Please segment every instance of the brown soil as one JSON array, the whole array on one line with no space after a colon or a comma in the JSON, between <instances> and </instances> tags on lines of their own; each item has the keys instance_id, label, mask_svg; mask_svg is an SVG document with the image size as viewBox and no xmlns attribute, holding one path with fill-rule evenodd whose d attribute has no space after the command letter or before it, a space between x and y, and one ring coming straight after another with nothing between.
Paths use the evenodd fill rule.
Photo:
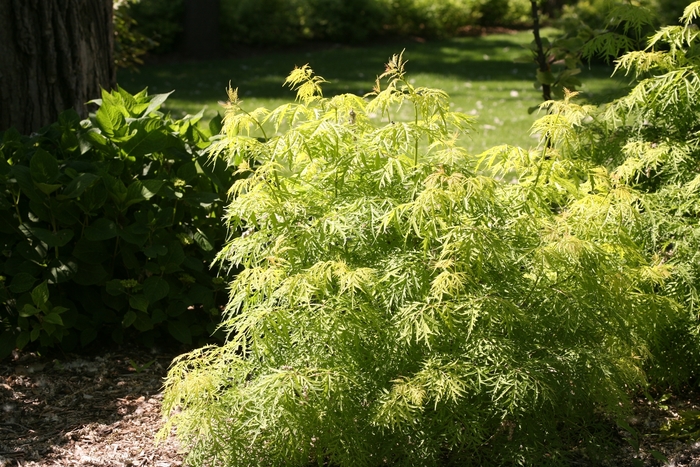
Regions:
<instances>
[{"instance_id":1,"label":"brown soil","mask_svg":"<svg viewBox=\"0 0 700 467\"><path fill-rule=\"evenodd\" d=\"M95 467L177 467L183 465L183 455L176 440L172 436L156 446L155 435L162 425L161 415L162 381L175 352L152 352L133 348L126 350L112 351L89 357L72 355L58 359L44 358L28 353L0 362L0 467L88 466ZM601 463L605 466L616 467L639 466L700 467L700 443L696 439L700 432L700 411L696 428L692 423L684 425L690 430L678 429L672 436L662 429L669 422L700 408L700 393L685 390L683 397L671 396L662 401L651 402L645 398L635 400L634 415L626 421L633 432L620 428L615 453ZM596 465L586 458L574 463L581 466Z\"/></svg>"}]
</instances>

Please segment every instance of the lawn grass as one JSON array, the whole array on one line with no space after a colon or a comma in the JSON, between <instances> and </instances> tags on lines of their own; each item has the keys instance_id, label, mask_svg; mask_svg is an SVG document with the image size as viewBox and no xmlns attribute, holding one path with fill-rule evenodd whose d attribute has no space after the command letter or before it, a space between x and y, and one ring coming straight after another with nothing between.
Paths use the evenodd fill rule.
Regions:
<instances>
[{"instance_id":1,"label":"lawn grass","mask_svg":"<svg viewBox=\"0 0 700 467\"><path fill-rule=\"evenodd\" d=\"M534 88L535 66L529 63L517 63L513 60L528 53L523 47L532 40L531 32L524 31L513 34L496 34L483 37L464 37L441 41L418 42L414 38L362 46L339 46L298 48L288 51L264 52L243 58L146 65L138 73L121 71L118 77L119 84L130 92L136 92L147 86L150 94L174 91L165 106L176 116L196 113L205 108L205 117L212 117L220 108L218 101L226 101L226 88L230 82L233 87L238 87L244 108L251 109L262 106L270 109L293 99L295 94L281 85L293 67L309 63L316 73L330 82L324 85L324 95L329 96L346 92L363 94L371 90L377 75L383 72L384 65L390 56L405 49L408 77L417 85L443 89L450 95L453 109L478 116L474 133L462 143L474 154L499 144L509 144L527 147L537 144L537 139L530 136L529 128L537 116L528 114L527 109L541 103L541 93ZM583 70L581 77L584 84L581 90L583 98L593 103L625 93L627 82L622 79L610 79L612 66L593 65Z\"/></svg>"}]
</instances>

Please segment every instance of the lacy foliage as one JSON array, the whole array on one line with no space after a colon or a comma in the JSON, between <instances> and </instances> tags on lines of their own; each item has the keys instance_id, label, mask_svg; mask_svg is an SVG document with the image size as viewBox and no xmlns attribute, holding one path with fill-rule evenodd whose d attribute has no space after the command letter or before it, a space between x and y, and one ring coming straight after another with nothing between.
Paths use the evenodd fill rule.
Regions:
<instances>
[{"instance_id":1,"label":"lacy foliage","mask_svg":"<svg viewBox=\"0 0 700 467\"><path fill-rule=\"evenodd\" d=\"M624 410L627 390L644 382L643 366L654 329L675 316L674 302L654 293L671 272L659 258L650 260L636 241L646 225L642 215L645 197L610 170L579 155L594 136L580 133L595 109L574 104L571 93L563 102L547 103L552 112L539 121L534 130L545 136L539 150L498 147L475 159L456 144L458 135L469 130L470 117L451 111L445 92L414 86L406 79L401 55L392 57L371 95L321 97L322 80L307 67L294 70L286 82L298 91L298 103L246 112L232 89L217 154L237 166L242 177L233 185L225 222L243 235L232 236L217 258L223 266L245 268L232 283L224 328L230 333L226 345L200 349L180 357L169 371L164 406L170 421L187 444L193 465L427 465L474 465L561 461L567 438L590 440L584 429L597 413L614 414ZM398 106L412 107L412 121L393 121ZM371 112L384 116L381 124L370 119Z\"/></svg>"}]
</instances>

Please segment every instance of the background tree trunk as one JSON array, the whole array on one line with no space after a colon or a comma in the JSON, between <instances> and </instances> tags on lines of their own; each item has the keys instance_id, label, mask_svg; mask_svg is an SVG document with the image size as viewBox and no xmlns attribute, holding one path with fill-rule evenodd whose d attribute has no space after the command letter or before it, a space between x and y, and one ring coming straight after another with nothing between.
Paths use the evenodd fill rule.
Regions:
<instances>
[{"instance_id":1,"label":"background tree trunk","mask_svg":"<svg viewBox=\"0 0 700 467\"><path fill-rule=\"evenodd\" d=\"M73 108L83 117L87 116L86 102L100 96L100 87L111 88L115 85L115 69L112 52L113 40L112 11L112 0L0 0L0 131L14 126L22 133L30 133L54 121L62 111Z\"/></svg>"}]
</instances>

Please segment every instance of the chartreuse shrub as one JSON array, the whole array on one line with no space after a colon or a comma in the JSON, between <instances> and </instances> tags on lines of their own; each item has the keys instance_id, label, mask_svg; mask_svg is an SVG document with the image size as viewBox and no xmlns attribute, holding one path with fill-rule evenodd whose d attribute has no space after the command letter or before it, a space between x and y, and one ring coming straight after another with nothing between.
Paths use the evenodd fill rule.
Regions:
<instances>
[{"instance_id":1,"label":"chartreuse shrub","mask_svg":"<svg viewBox=\"0 0 700 467\"><path fill-rule=\"evenodd\" d=\"M604 169L570 157L559 148L587 113L567 100L538 123L547 141L535 152L501 146L484 155L479 163L454 143L470 127L469 117L451 111L445 92L411 85L400 56L394 56L368 99L350 95L322 98L322 81L307 66L294 70L286 82L297 89L298 102L271 109L244 110L232 90L218 152L236 166L242 177L234 183L225 223L245 233L226 242L217 259L232 268L245 268L231 283L223 328L229 333L225 345L201 348L176 359L167 377L164 410L169 417L163 434L175 424L193 465L280 466L475 465L562 464L567 445L581 451L592 438L594 419L624 412L628 390L645 382L642 368L654 329L676 314L673 302L652 293L668 273L662 263L648 261L631 238L640 227L639 199L625 185L613 185ZM411 121L395 121L399 104L413 109ZM370 113L383 114L384 124L368 119Z\"/></svg>"},{"instance_id":2,"label":"chartreuse shrub","mask_svg":"<svg viewBox=\"0 0 700 467\"><path fill-rule=\"evenodd\" d=\"M0 135L0 307L0 357L33 341L45 347L61 344L65 347L88 344L103 334L120 342L126 333L138 333L147 343L165 332L185 343L212 333L219 318L216 297L223 298L223 283L209 267L226 234L221 222L226 191L234 177L221 161L209 161L206 152L212 133L219 133L220 119L214 119L209 129L198 126L199 116L175 120L157 110L168 95L148 96L145 90L133 96L121 90L103 93L97 112L84 122L71 110L61 115L57 122L30 136L22 136L12 129Z\"/></svg>"},{"instance_id":3,"label":"chartreuse shrub","mask_svg":"<svg viewBox=\"0 0 700 467\"><path fill-rule=\"evenodd\" d=\"M641 212L639 220L642 226L633 239L645 248L645 254L668 269L669 278L657 290L684 304L687 311L666 329L660 329L654 350L655 360L649 371L655 382L675 385L684 384L698 376L700 369L700 341L698 321L698 306L700 302L700 227L698 220L700 201L700 117L697 104L700 100L700 42L698 29L693 23L700 14L700 2L687 5L680 25L665 26L651 36L645 49L625 54L617 63L617 73L624 73L637 81L629 94L598 109L590 109L588 120L561 145L570 157L605 165L611 183L633 193Z\"/></svg>"}]
</instances>

